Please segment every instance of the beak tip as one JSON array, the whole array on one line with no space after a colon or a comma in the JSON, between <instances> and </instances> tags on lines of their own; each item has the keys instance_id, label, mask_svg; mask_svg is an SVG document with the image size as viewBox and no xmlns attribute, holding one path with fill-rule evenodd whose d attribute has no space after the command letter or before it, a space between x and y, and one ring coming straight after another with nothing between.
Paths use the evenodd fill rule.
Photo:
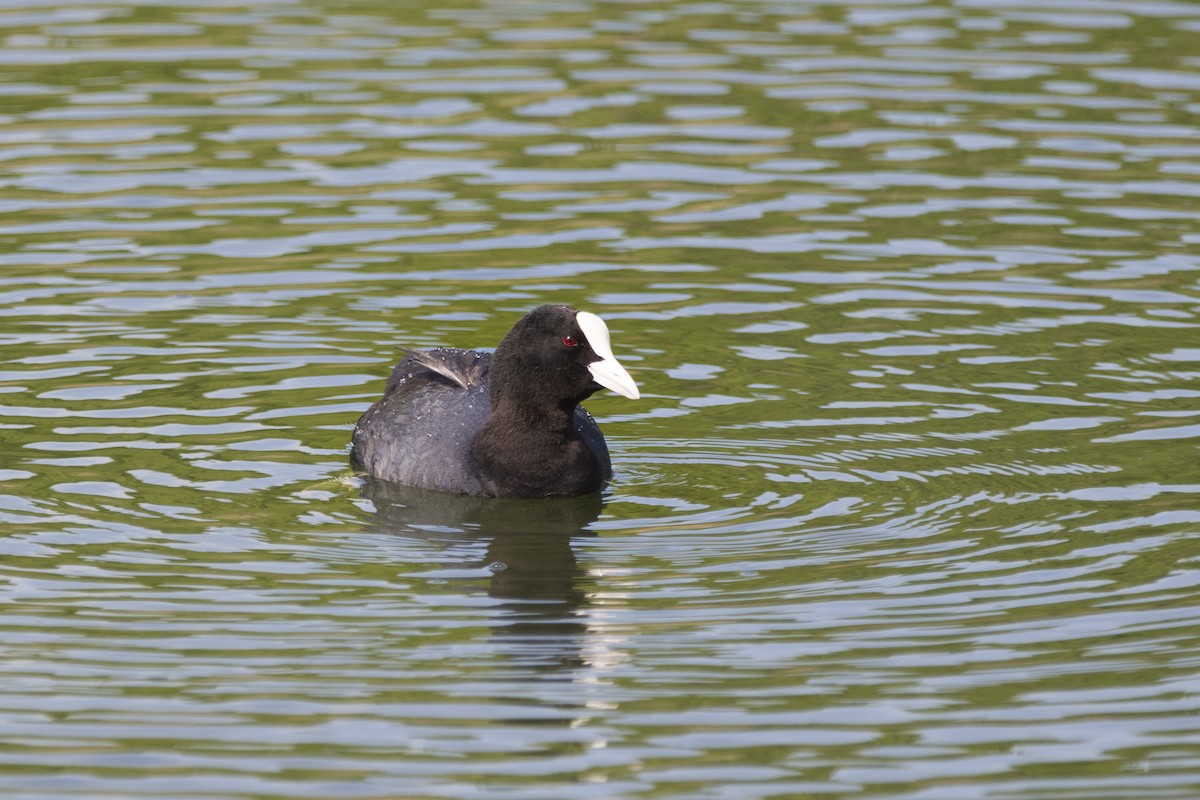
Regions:
<instances>
[{"instance_id":1,"label":"beak tip","mask_svg":"<svg viewBox=\"0 0 1200 800\"><path fill-rule=\"evenodd\" d=\"M589 366L593 381L602 387L610 390L626 398L634 400L640 399L640 391L637 385L625 370L614 360L596 362Z\"/></svg>"},{"instance_id":2,"label":"beak tip","mask_svg":"<svg viewBox=\"0 0 1200 800\"><path fill-rule=\"evenodd\" d=\"M616 381L601 383L601 385L619 395L631 400L636 400L640 399L640 391L636 384L631 381Z\"/></svg>"}]
</instances>

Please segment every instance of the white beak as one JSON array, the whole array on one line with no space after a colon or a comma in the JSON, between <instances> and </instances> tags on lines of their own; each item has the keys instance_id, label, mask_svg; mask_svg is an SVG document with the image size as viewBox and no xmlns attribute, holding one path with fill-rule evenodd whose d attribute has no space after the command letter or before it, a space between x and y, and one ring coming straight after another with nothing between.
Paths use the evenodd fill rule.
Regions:
<instances>
[{"instance_id":1,"label":"white beak","mask_svg":"<svg viewBox=\"0 0 1200 800\"><path fill-rule=\"evenodd\" d=\"M591 348L601 359L588 365L588 369L597 383L629 399L640 399L639 389L627 371L616 359L611 348L607 324L597 315L582 311L577 313L577 321L581 330Z\"/></svg>"}]
</instances>

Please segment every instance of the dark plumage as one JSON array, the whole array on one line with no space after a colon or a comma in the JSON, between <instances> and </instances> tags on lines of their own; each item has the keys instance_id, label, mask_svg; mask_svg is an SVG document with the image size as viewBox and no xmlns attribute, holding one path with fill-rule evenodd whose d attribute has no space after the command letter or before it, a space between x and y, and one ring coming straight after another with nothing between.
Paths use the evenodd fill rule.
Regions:
<instances>
[{"instance_id":1,"label":"dark plumage","mask_svg":"<svg viewBox=\"0 0 1200 800\"><path fill-rule=\"evenodd\" d=\"M606 326L598 316L563 306L541 306L520 319L491 354L452 348L409 351L395 368L380 399L361 416L353 433L351 459L358 468L379 478L410 486L487 497L540 497L597 492L613 472L607 447L595 420L578 404L604 386L636 400L637 386L612 354Z\"/></svg>"}]
</instances>

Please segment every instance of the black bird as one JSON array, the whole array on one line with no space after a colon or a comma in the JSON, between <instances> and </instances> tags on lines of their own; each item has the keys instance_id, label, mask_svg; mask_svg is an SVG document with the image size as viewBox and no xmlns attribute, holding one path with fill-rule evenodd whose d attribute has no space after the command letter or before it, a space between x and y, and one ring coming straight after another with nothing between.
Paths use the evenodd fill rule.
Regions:
<instances>
[{"instance_id":1,"label":"black bird","mask_svg":"<svg viewBox=\"0 0 1200 800\"><path fill-rule=\"evenodd\" d=\"M560 305L544 305L532 311L517 322L491 354L454 348L409 351L395 368L380 399L360 417L353 432L351 461L359 469L384 480L429 489L484 497L525 497L574 496L597 492L613 473L606 443L592 416L578 404L603 387L635 400L640 396L637 385L612 353L607 326L597 315Z\"/></svg>"}]
</instances>

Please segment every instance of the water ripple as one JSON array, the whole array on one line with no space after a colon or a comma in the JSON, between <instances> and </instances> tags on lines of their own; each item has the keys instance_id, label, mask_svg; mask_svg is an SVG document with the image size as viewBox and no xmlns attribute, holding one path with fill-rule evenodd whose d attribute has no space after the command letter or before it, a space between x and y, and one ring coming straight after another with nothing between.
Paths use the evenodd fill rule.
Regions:
<instances>
[{"instance_id":1,"label":"water ripple","mask_svg":"<svg viewBox=\"0 0 1200 800\"><path fill-rule=\"evenodd\" d=\"M0 467L0 603L5 607L0 790L13 797L469 797L487 791L525 797L1188 798L1197 769L1195 686L1197 361L1196 209L1197 9L1186 2L1057 3L623 4L574 1L449 7L280 3L240 7L15 5L4 12L0 201L0 421L7 459ZM493 347L518 315L541 302L568 302L603 313L644 397L636 404L599 393L587 402L606 430L617 474L602 497L533 505L422 495L354 477L345 458L350 429L406 346Z\"/></svg>"}]
</instances>

